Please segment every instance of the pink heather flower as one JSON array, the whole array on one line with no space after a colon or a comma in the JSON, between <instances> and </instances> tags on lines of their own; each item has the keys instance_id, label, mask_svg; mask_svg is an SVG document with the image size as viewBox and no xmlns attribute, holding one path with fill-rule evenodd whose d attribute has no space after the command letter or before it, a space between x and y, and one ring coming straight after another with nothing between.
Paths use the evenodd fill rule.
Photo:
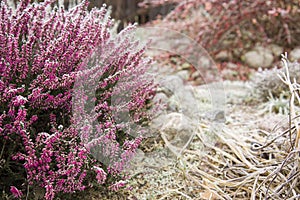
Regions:
<instances>
[{"instance_id":1,"label":"pink heather flower","mask_svg":"<svg viewBox=\"0 0 300 200\"><path fill-rule=\"evenodd\" d=\"M48 200L52 200L54 197L54 193L53 186L50 184L45 186L46 190L45 199Z\"/></svg>"},{"instance_id":2,"label":"pink heather flower","mask_svg":"<svg viewBox=\"0 0 300 200\"><path fill-rule=\"evenodd\" d=\"M107 174L102 168L95 166L93 167L97 174L96 177L97 181L99 184L103 184L105 181L107 177Z\"/></svg>"},{"instance_id":3,"label":"pink heather flower","mask_svg":"<svg viewBox=\"0 0 300 200\"><path fill-rule=\"evenodd\" d=\"M111 175L117 181L123 178L122 171L139 145L141 138L130 141L127 137L137 130L125 128L131 126L130 122L116 122L114 113L133 112L135 122L144 117L143 109L153 90L149 80L141 77L150 64L142 55L145 51L132 36L133 26L128 27L119 34L111 34L112 21L109 17L108 11L104 8L87 11L88 1L86 0L70 11L58 9L52 12L47 12L47 6L55 2L55 0L47 0L43 3L31 4L29 0L20 1L18 7L14 12L6 5L6 1L0 1L0 91L0 104L3 109L0 114L0 140L18 140L14 143L7 142L6 149L15 162L22 162L27 175L26 179L30 185L37 185L46 189L45 199L49 200L54 199L57 193L71 193L77 190L82 190L96 181L100 184L111 184ZM123 96L124 91L137 91L117 105L109 103L113 96ZM102 160L86 159L91 157L89 150L94 148L99 151L99 156ZM91 97L88 90L90 85L94 86L101 93ZM11 191L18 199L23 194L15 187L11 185ZM97 62L90 69L88 64L94 51ZM122 181L112 185L111 189L116 190L124 186L126 182ZM76 91L77 85L82 83L86 88ZM95 108L90 108L84 104L89 101ZM94 179L87 180L89 173L95 175ZM73 101L75 96L79 97L79 102ZM10 149L10 144L19 146ZM93 166L105 166L106 168L97 167L89 168ZM121 129L125 135L119 135ZM21 177L24 172L20 170Z\"/></svg>"},{"instance_id":4,"label":"pink heather flower","mask_svg":"<svg viewBox=\"0 0 300 200\"><path fill-rule=\"evenodd\" d=\"M30 120L30 124L31 124L37 121L38 120L38 116L37 115L33 115Z\"/></svg>"},{"instance_id":5,"label":"pink heather flower","mask_svg":"<svg viewBox=\"0 0 300 200\"><path fill-rule=\"evenodd\" d=\"M12 103L13 103L14 106L17 106L24 105L28 100L24 97L20 95L19 95L15 97Z\"/></svg>"},{"instance_id":6,"label":"pink heather flower","mask_svg":"<svg viewBox=\"0 0 300 200\"><path fill-rule=\"evenodd\" d=\"M15 198L22 198L20 197L24 194L14 186L10 186L10 191L13 195Z\"/></svg>"},{"instance_id":7,"label":"pink heather flower","mask_svg":"<svg viewBox=\"0 0 300 200\"><path fill-rule=\"evenodd\" d=\"M123 188L126 184L127 182L123 180L119 181L110 186L109 185L109 189L113 191L117 191L121 188Z\"/></svg>"}]
</instances>

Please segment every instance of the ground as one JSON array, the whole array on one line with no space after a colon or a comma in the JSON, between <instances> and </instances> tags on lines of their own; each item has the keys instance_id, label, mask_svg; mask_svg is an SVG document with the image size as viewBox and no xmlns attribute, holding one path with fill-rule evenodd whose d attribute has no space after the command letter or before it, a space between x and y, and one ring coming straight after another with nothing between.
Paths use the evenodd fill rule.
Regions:
<instances>
[{"instance_id":1,"label":"ground","mask_svg":"<svg viewBox=\"0 0 300 200\"><path fill-rule=\"evenodd\" d=\"M236 165L232 160L238 160L243 162L244 155L237 159L233 157L239 157L239 153L250 152L253 144L263 144L267 136L263 134L271 133L274 128L279 127L287 126L288 122L287 115L283 115L270 112L262 102L257 98L250 81L240 80L240 76L237 76L235 80L223 80L224 91L226 96L225 117L225 123L219 123L208 117L202 117L197 125L195 136L185 150L179 156L174 154L169 148L167 144L168 142L161 131L158 131L150 137L145 140L139 149L136 156L131 166L127 171L131 177L129 181L128 188L115 193L110 193L100 188L91 189L87 191L81 199L171 199L221 199L227 197L219 191L212 191L211 188L217 188L223 184L213 186L210 184L216 184L221 181L222 177L213 177L216 172L210 170L216 167L217 170L219 165L213 166L209 166L216 162L220 162L220 176L224 167L223 161L229 162L229 165ZM189 77L193 70L183 69L179 70L169 65L165 65L163 69L160 69L165 76L178 76L184 79L183 84L194 88L194 90L200 94L207 92L207 88L202 85L198 85ZM232 147L231 151L242 151L233 153L232 158L226 154L226 143L230 145L230 141L239 148ZM239 199L250 198L245 189L241 189L241 194L236 193ZM220 152L223 148L225 153L229 158L218 160L222 153L216 151L216 147ZM204 178L205 174L209 176L209 179ZM211 102L206 102L208 107ZM215 159L214 163L210 159ZM196 101L202 101L201 98Z\"/></svg>"}]
</instances>

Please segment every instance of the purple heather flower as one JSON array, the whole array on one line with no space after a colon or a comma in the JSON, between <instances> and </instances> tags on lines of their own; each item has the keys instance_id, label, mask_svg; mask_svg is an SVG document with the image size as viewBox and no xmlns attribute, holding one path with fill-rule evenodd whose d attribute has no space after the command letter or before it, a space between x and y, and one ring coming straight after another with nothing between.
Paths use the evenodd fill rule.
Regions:
<instances>
[{"instance_id":1,"label":"purple heather flower","mask_svg":"<svg viewBox=\"0 0 300 200\"><path fill-rule=\"evenodd\" d=\"M127 182L123 180L121 180L117 182L110 186L109 187L110 190L114 191L118 191L119 189L124 187L125 186Z\"/></svg>"},{"instance_id":2,"label":"purple heather flower","mask_svg":"<svg viewBox=\"0 0 300 200\"><path fill-rule=\"evenodd\" d=\"M96 172L97 176L96 174L96 178L99 184L103 184L105 181L107 177L107 174L102 168L95 166L93 167Z\"/></svg>"},{"instance_id":3,"label":"purple heather flower","mask_svg":"<svg viewBox=\"0 0 300 200\"><path fill-rule=\"evenodd\" d=\"M116 120L115 113L121 113L125 111L133 113L133 122L139 122L146 114L142 111L153 92L152 82L141 77L150 65L147 59L141 57L146 48L140 48L138 42L132 40L132 33L135 27L131 26L116 35L110 33L114 22L109 18L108 11L104 8L87 11L88 1L86 0L70 11L66 11L61 8L48 12L46 7L56 0L47 0L43 3L31 4L29 0L22 0L14 12L6 5L5 1L0 1L0 105L2 109L0 115L0 140L12 140L16 142L7 142L6 148L15 150L6 154L12 156L14 162L21 162L27 174L26 178L30 186L34 184L46 189L45 199L52 200L58 192L72 192L85 189L93 181L102 184L107 183L111 184L109 177L119 180L122 171L129 162L142 139L142 136L135 139L128 139L134 130L126 129L131 123ZM93 148L99 149L99 155L109 161L91 159L90 153ZM128 91L136 91L123 99L116 99L120 102L114 104L110 103L114 96L121 96ZM23 193L11 185L11 191L18 199ZM121 181L110 187L114 190L122 187L127 183ZM92 85L101 94L93 95L96 91L90 91ZM94 174L94 179L86 180L89 174ZM96 60L92 68L88 63L94 59ZM91 169L89 166L105 166L106 168L95 167ZM90 102L94 107L87 106L85 102ZM19 145L13 148L9 148L10 144ZM120 131L124 132L125 136L120 137ZM79 97L78 101L74 101L75 97Z\"/></svg>"},{"instance_id":4,"label":"purple heather flower","mask_svg":"<svg viewBox=\"0 0 300 200\"><path fill-rule=\"evenodd\" d=\"M22 194L23 195L21 191L19 190L14 186L10 186L10 192L12 193L15 198L21 198Z\"/></svg>"}]
</instances>

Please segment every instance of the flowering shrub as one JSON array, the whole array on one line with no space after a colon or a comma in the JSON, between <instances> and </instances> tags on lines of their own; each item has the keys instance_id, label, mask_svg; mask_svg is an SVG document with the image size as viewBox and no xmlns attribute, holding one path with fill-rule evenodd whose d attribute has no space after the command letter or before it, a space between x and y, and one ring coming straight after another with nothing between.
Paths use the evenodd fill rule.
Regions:
<instances>
[{"instance_id":1,"label":"flowering shrub","mask_svg":"<svg viewBox=\"0 0 300 200\"><path fill-rule=\"evenodd\" d=\"M109 13L104 7L87 11L87 0L69 11L53 6L54 0L31 4L29 0L22 0L14 11L2 0L0 10L0 159L0 190L10 191L17 198L21 198L28 184L32 188L44 188L44 199L53 199L57 193L71 193L77 190L84 190L87 186L91 186L95 183L104 184L115 190L125 185L126 176L121 174L135 152L143 137L140 125L149 117L146 111L146 103L152 98L154 89L152 82L146 75L146 70L150 65L149 60L142 57L145 47L133 40L134 26L128 27L117 35L112 33L113 21L109 18ZM129 120L123 120L125 115Z\"/></svg>"},{"instance_id":2,"label":"flowering shrub","mask_svg":"<svg viewBox=\"0 0 300 200\"><path fill-rule=\"evenodd\" d=\"M160 0L146 0L139 5L143 6L152 4L155 6L162 4L177 3L177 7L165 18L162 21L162 26L166 26L187 34L197 41L213 55L225 49L230 51L235 50L234 54L238 60L240 55L239 50L251 49L256 43L274 43L279 45L283 45L288 48L300 45L299 36L299 23L296 22L300 20L299 9L299 1L295 0L249 0L245 1L233 0L192 0L188 1L170 0L166 1Z\"/></svg>"}]
</instances>

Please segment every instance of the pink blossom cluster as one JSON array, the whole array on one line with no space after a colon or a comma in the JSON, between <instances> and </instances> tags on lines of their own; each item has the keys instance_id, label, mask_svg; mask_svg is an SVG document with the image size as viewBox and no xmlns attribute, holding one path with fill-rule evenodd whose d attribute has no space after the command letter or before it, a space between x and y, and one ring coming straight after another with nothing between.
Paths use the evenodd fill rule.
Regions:
<instances>
[{"instance_id":1,"label":"pink blossom cluster","mask_svg":"<svg viewBox=\"0 0 300 200\"><path fill-rule=\"evenodd\" d=\"M99 184L110 183L113 190L126 186L121 174L133 156L143 137L143 132L140 125L144 119L149 117L145 108L148 100L152 98L154 89L153 82L146 75L146 70L150 65L150 61L142 56L146 48L133 39L134 26L129 26L118 34L112 34L113 23L106 8L87 10L88 2L84 1L70 11L55 7L50 11L46 8L54 5L55 0L47 0L42 3L30 3L30 0L21 0L15 11L1 0L0 10L0 145L5 151L0 157L13 164L22 164L26 173L26 183L44 188L45 192L45 199L52 200L59 193L71 193L78 190L84 190L94 180L87 180L88 174L93 174L95 182ZM0 186L9 191L17 198L21 198L25 191L24 184L11 180L14 185ZM25 171L18 171L19 176L23 175Z\"/></svg>"},{"instance_id":2,"label":"pink blossom cluster","mask_svg":"<svg viewBox=\"0 0 300 200\"><path fill-rule=\"evenodd\" d=\"M23 193L14 186L11 186L10 189L11 192L15 198L21 198L23 194L21 194Z\"/></svg>"}]
</instances>

